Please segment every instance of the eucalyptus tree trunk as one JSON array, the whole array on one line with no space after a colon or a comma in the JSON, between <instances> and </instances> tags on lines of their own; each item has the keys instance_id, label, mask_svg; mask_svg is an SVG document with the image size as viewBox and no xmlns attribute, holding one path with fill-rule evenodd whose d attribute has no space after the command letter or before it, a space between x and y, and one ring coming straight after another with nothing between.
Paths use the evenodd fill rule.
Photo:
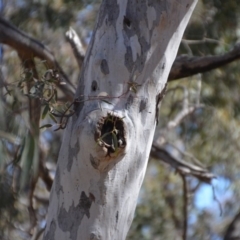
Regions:
<instances>
[{"instance_id":1,"label":"eucalyptus tree trunk","mask_svg":"<svg viewBox=\"0 0 240 240\"><path fill-rule=\"evenodd\" d=\"M59 156L55 179L51 193L47 224L44 239L99 240L120 240L125 239L133 218L139 192L145 173L154 133L157 120L158 104L162 97L170 69L175 58L183 33L196 4L197 0L103 0L100 10L96 26L85 60L74 103L75 114L68 122Z\"/></svg>"}]
</instances>

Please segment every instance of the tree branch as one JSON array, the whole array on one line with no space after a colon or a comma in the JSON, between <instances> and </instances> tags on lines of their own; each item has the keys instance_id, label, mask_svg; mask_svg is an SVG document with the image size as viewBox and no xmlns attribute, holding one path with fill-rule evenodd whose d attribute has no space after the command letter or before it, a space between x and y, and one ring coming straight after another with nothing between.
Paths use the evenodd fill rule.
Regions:
<instances>
[{"instance_id":1,"label":"tree branch","mask_svg":"<svg viewBox=\"0 0 240 240\"><path fill-rule=\"evenodd\" d=\"M239 229L240 221L240 212L238 212L233 219L229 225L226 230L225 235L223 239L226 240L236 240L240 238L240 227Z\"/></svg>"},{"instance_id":2,"label":"tree branch","mask_svg":"<svg viewBox=\"0 0 240 240\"><path fill-rule=\"evenodd\" d=\"M180 174L182 178L183 182L183 220L184 218L183 224L183 228L182 239L185 240L187 239L188 220L188 190L186 176L184 174Z\"/></svg>"},{"instance_id":3,"label":"tree branch","mask_svg":"<svg viewBox=\"0 0 240 240\"><path fill-rule=\"evenodd\" d=\"M50 68L57 69L59 72L63 80L68 84L68 88L64 85L60 85L58 86L66 95L69 99L72 99L73 93L73 89L69 89L69 85L70 86L75 89L75 88L66 75L62 69L49 49L40 42L24 33L4 19L0 17L0 42L8 45L15 49L18 53L26 55L26 57L37 57L41 59L46 61L46 65ZM171 81L194 75L198 73L206 72L223 66L236 60L240 59L240 43L237 43L233 49L227 53L217 56L196 57L180 56L176 58L170 72L169 76L168 81ZM79 66L81 66L85 54L80 40L76 33L72 28L66 34L67 39L70 43L74 51L75 56Z\"/></svg>"},{"instance_id":4,"label":"tree branch","mask_svg":"<svg viewBox=\"0 0 240 240\"><path fill-rule=\"evenodd\" d=\"M170 81L190 76L200 73L206 72L223 66L234 61L239 59L240 57L240 43L237 43L234 48L230 51L224 54L217 56L194 57L182 56L177 57L172 67L171 71L169 75L168 81Z\"/></svg>"},{"instance_id":5,"label":"tree branch","mask_svg":"<svg viewBox=\"0 0 240 240\"><path fill-rule=\"evenodd\" d=\"M151 153L150 152L151 156L152 157L156 159L160 159L164 162L168 164L175 169L181 174L187 175L191 175L195 177L201 181L206 183L210 183L213 178L215 178L215 175L208 171L208 170L191 163L189 163L176 157L172 155L166 150L162 147L158 146L157 143L154 142L152 146Z\"/></svg>"},{"instance_id":6,"label":"tree branch","mask_svg":"<svg viewBox=\"0 0 240 240\"><path fill-rule=\"evenodd\" d=\"M54 56L48 48L41 43L35 39L29 36L4 19L0 17L0 42L6 44L15 49L18 53L20 55L25 59L31 59L35 57L45 61L45 65L50 69L54 69L58 70L62 80L68 84L64 85L59 84L58 87L62 90L69 100L73 100L73 91L75 88L74 86L68 78L61 67L56 60Z\"/></svg>"},{"instance_id":7,"label":"tree branch","mask_svg":"<svg viewBox=\"0 0 240 240\"><path fill-rule=\"evenodd\" d=\"M67 40L70 44L73 50L73 52L79 67L80 70L81 68L84 60L85 54L85 48L84 48L82 43L81 40L78 35L74 29L70 27L68 31L66 33L66 38Z\"/></svg>"}]
</instances>

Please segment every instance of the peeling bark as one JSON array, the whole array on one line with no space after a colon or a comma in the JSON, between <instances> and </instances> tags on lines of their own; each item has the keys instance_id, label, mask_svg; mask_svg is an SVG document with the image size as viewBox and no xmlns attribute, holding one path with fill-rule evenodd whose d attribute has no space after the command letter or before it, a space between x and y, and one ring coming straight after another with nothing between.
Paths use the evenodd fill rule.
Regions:
<instances>
[{"instance_id":1,"label":"peeling bark","mask_svg":"<svg viewBox=\"0 0 240 240\"><path fill-rule=\"evenodd\" d=\"M51 193L51 197L47 223L44 239L59 239L84 240L88 239L103 240L118 240L125 239L133 218L139 192L145 173L154 133L156 124L156 114L159 97L165 86L171 66L174 60L184 31L197 0L186 0L182 1L170 0L161 1L157 0L104 0L101 6L97 24L85 58L84 64L75 98L75 106L76 114L70 119L65 133L59 157L56 175Z\"/></svg>"}]
</instances>

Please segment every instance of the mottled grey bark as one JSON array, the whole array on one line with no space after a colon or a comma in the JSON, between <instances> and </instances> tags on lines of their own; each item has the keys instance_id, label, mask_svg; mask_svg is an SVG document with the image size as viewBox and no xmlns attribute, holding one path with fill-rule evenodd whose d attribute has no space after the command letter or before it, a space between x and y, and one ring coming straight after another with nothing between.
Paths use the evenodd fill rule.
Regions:
<instances>
[{"instance_id":1,"label":"mottled grey bark","mask_svg":"<svg viewBox=\"0 0 240 240\"><path fill-rule=\"evenodd\" d=\"M76 93L75 108L76 113L69 121L64 137L59 157L55 180L51 193L46 230L44 239L84 240L88 239L117 240L125 239L133 218L139 192L144 177L155 129L157 106L166 83L170 69L174 60L184 31L197 0L184 0L180 1L172 0L104 0L101 6L95 30L86 55L78 88Z\"/></svg>"}]
</instances>

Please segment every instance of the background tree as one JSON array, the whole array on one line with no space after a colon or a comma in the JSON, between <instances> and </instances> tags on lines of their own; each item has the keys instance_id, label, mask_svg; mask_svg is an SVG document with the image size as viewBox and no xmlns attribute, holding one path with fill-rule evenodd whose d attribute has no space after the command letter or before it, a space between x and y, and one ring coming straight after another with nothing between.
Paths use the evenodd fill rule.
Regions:
<instances>
[{"instance_id":1,"label":"background tree","mask_svg":"<svg viewBox=\"0 0 240 240\"><path fill-rule=\"evenodd\" d=\"M238 61L223 68L179 81L169 83L167 94L161 108L159 124L151 156L160 157L171 166L150 160L147 173L138 204L136 216L128 239L178 238L183 228L183 210L186 214L186 205L182 209L182 200L186 201L179 175L174 173L173 169L177 168L177 172L184 170L198 178L187 176L187 185L189 194L188 203L188 232L189 238L200 239L212 239L221 238L225 232L225 227L239 210L237 203L239 198L238 175L238 97ZM21 67L21 63L12 45L8 42L4 47L1 84L2 88L1 115L1 182L1 205L1 238L6 239L36 237L42 231L46 210L47 192L41 178L49 188L52 183L47 176L53 174L61 131L51 132L59 126L47 117L58 118L49 112L39 125L52 124L52 128L46 130L40 134L40 163L47 163L47 169L38 164L38 158L33 158L30 150L35 142L34 137L25 134L30 128L29 119L29 101L16 86L19 79L24 80L29 71ZM90 20L95 14L99 5L85 2L85 9L79 12L81 2L68 1L65 3L61 1L36 2L32 5L27 1L22 1L20 5L18 1L6 1L5 6L4 16L18 27L46 44L55 54L55 58L73 84L77 82L79 71L71 51L70 47L63 37L70 24L79 32L87 46L92 24ZM200 1L182 42L179 54L185 54L185 58L179 58L181 67L181 62L185 61L185 66L203 66L202 70L210 70L199 63L200 58L195 58L191 62L193 56L203 56L202 63L207 64L205 56L225 54L228 59L223 58L209 59L213 63L212 68L219 66L219 62L224 63L238 59L238 45L231 51L238 40L238 25L239 7L235 1L229 1L227 5L224 1ZM216 195L221 203L222 215L217 202L213 203L207 208L203 209L200 203L211 196L211 192L204 194L208 188L205 184L206 180L203 176L211 176L206 170L202 176L195 165L189 165L189 161L195 162L196 157L218 177L214 182ZM70 91L58 90L58 102L43 106L55 110L54 114L57 115L56 110L67 110L66 102L71 101L66 94L74 89L70 83L62 85ZM45 60L35 62L39 78L46 75ZM38 184L25 184L31 176L37 176L34 181ZM32 213L31 218L38 221L29 220L27 209ZM29 94L27 87L24 82L24 94ZM201 72L201 68L196 72L189 68L193 74ZM33 200L33 211L31 211L31 200ZM0 32L1 42L4 35ZM87 23L83 21L84 17L88 19ZM21 181L21 192L18 186ZM199 194L205 196L200 199ZM22 176L19 181L20 171ZM54 85L59 81L55 80ZM3 25L1 21L1 31ZM58 79L55 75L51 76ZM23 142L24 137L27 141ZM60 122L61 118L56 120Z\"/></svg>"}]
</instances>

